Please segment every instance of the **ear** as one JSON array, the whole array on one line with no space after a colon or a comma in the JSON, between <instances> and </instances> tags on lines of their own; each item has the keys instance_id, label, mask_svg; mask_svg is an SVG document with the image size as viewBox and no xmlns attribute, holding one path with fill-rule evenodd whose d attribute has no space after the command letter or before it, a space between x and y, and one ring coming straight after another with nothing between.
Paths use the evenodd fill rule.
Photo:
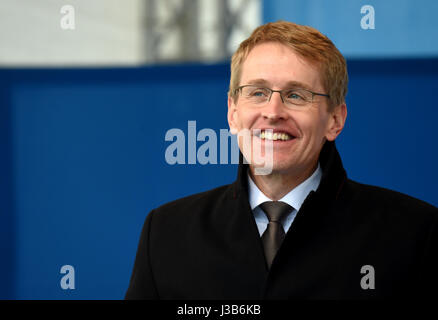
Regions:
<instances>
[{"instance_id":1,"label":"ear","mask_svg":"<svg viewBox=\"0 0 438 320\"><path fill-rule=\"evenodd\" d=\"M237 107L232 97L228 96L228 111L227 116L228 122L230 129L230 133L233 134L237 134L238 132L238 128L236 120L238 115L237 114Z\"/></svg>"},{"instance_id":2,"label":"ear","mask_svg":"<svg viewBox=\"0 0 438 320\"><path fill-rule=\"evenodd\" d=\"M337 106L336 106L334 110L330 113L329 114L330 119L329 120L328 128L326 134L326 138L330 141L334 141L341 132L344 126L346 120L347 114L347 108L345 103L342 104Z\"/></svg>"}]
</instances>

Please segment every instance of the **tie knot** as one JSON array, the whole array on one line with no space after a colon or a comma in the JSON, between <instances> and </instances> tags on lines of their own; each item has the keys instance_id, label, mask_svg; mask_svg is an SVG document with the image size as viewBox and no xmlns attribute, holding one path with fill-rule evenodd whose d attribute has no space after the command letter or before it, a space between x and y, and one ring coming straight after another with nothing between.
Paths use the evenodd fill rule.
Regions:
<instances>
[{"instance_id":1,"label":"tie knot","mask_svg":"<svg viewBox=\"0 0 438 320\"><path fill-rule=\"evenodd\" d=\"M260 206L262 210L266 213L268 218L270 222L280 222L287 214L291 212L293 208L291 206L284 202L278 201L269 201L262 203Z\"/></svg>"}]
</instances>

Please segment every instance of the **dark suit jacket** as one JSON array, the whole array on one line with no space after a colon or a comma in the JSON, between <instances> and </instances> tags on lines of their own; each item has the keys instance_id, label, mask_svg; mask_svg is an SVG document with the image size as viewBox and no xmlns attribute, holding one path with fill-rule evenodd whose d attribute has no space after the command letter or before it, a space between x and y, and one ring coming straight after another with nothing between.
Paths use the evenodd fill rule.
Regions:
<instances>
[{"instance_id":1,"label":"dark suit jacket","mask_svg":"<svg viewBox=\"0 0 438 320\"><path fill-rule=\"evenodd\" d=\"M438 283L438 209L424 202L390 190L361 184L347 179L341 160L334 144L327 142L320 155L320 162L323 174L319 188L308 195L286 235L269 271L266 266L261 239L248 200L246 165L239 165L238 179L234 183L168 203L150 212L147 217L141 235L130 284L126 294L126 299L351 299L401 297L437 297ZM363 289L363 283L372 284L372 272L361 269L368 264L374 268L374 288Z\"/></svg>"}]
</instances>

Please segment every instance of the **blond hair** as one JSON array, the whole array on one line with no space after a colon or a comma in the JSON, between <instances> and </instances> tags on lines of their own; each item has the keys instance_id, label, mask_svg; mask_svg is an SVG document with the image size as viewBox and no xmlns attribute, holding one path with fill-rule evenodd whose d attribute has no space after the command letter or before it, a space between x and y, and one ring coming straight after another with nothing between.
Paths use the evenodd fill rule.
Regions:
<instances>
[{"instance_id":1,"label":"blond hair","mask_svg":"<svg viewBox=\"0 0 438 320\"><path fill-rule=\"evenodd\" d=\"M310 62L316 64L322 75L322 82L327 94L330 96L329 103L329 110L333 110L334 107L345 102L345 97L347 93L348 78L346 62L345 59L329 38L322 34L317 30L311 27L284 21L279 21L272 23L268 23L255 29L249 38L242 42L239 47L233 55L231 61L231 75L228 96L235 98L236 90L240 84L242 66L250 51L257 45L264 42L278 42L291 48L300 56Z\"/></svg>"}]
</instances>

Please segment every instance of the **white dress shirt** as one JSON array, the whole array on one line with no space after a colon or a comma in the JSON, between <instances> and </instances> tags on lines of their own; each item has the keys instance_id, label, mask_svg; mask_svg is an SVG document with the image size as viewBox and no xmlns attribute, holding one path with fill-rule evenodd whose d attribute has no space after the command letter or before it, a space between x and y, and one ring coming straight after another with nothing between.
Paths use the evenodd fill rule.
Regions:
<instances>
[{"instance_id":1,"label":"white dress shirt","mask_svg":"<svg viewBox=\"0 0 438 320\"><path fill-rule=\"evenodd\" d=\"M318 167L311 176L300 184L279 200L288 204L294 208L292 212L288 214L282 222L285 232L287 232L291 225L296 215L305 199L312 190L316 191L321 181L322 171L318 162ZM267 227L269 221L266 215L259 205L267 201L273 201L260 191L248 173L248 182L249 202L261 237Z\"/></svg>"}]
</instances>

